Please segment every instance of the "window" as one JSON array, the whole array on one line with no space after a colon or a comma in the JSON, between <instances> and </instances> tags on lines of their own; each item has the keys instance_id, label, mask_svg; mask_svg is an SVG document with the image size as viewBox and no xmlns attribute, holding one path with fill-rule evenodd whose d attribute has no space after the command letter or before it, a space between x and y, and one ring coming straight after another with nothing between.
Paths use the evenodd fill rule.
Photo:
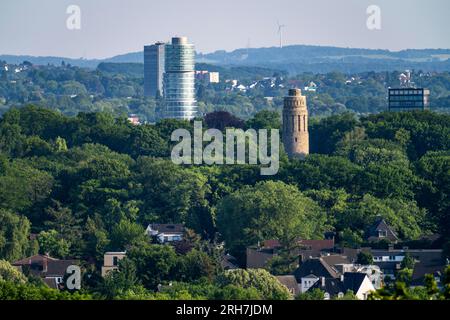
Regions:
<instances>
[{"instance_id":1,"label":"window","mask_svg":"<svg viewBox=\"0 0 450 320\"><path fill-rule=\"evenodd\" d=\"M387 231L385 230L379 230L378 232L378 236L379 238L383 238L387 237Z\"/></svg>"},{"instance_id":2,"label":"window","mask_svg":"<svg viewBox=\"0 0 450 320\"><path fill-rule=\"evenodd\" d=\"M118 264L118 258L119 257L115 256L113 258L113 266L117 266Z\"/></svg>"}]
</instances>

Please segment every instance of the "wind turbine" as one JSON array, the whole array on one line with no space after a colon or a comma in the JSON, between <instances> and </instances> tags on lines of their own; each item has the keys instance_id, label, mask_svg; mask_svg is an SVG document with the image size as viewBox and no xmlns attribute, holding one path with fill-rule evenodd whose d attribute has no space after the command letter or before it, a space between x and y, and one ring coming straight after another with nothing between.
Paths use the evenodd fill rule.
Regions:
<instances>
[{"instance_id":1,"label":"wind turbine","mask_svg":"<svg viewBox=\"0 0 450 320\"><path fill-rule=\"evenodd\" d=\"M283 46L283 28L284 28L287 26L283 24L278 23L280 22L278 21L277 20L278 30L280 44L279 42L280 46L281 49Z\"/></svg>"}]
</instances>

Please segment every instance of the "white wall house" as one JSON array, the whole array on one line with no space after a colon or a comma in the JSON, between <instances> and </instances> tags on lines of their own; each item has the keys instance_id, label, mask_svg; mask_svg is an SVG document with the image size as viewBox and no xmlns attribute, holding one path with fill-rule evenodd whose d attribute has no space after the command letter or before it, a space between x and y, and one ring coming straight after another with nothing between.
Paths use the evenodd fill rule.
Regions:
<instances>
[{"instance_id":1,"label":"white wall house","mask_svg":"<svg viewBox=\"0 0 450 320\"><path fill-rule=\"evenodd\" d=\"M159 243L169 243L183 240L184 226L180 224L149 224L146 230L146 233L148 236L155 237Z\"/></svg>"},{"instance_id":2,"label":"white wall house","mask_svg":"<svg viewBox=\"0 0 450 320\"><path fill-rule=\"evenodd\" d=\"M309 290L319 279L320 278L312 274L309 275L301 278L301 282L299 286L299 289L301 293L303 293Z\"/></svg>"},{"instance_id":3,"label":"white wall house","mask_svg":"<svg viewBox=\"0 0 450 320\"><path fill-rule=\"evenodd\" d=\"M370 279L366 276L360 286L358 291L354 293L359 300L367 300L369 294L373 291L375 291L375 288L372 283Z\"/></svg>"}]
</instances>

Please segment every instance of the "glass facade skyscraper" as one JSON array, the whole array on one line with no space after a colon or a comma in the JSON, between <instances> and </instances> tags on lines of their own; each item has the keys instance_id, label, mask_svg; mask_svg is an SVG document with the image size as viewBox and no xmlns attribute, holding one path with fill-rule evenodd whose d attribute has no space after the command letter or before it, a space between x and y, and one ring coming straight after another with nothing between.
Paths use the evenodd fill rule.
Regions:
<instances>
[{"instance_id":1,"label":"glass facade skyscraper","mask_svg":"<svg viewBox=\"0 0 450 320\"><path fill-rule=\"evenodd\" d=\"M196 115L197 111L195 96L195 49L193 44L189 44L186 37L173 37L171 44L165 44L165 63L164 86L164 94L166 110L165 115L166 118L171 118L189 120L193 119Z\"/></svg>"}]
</instances>

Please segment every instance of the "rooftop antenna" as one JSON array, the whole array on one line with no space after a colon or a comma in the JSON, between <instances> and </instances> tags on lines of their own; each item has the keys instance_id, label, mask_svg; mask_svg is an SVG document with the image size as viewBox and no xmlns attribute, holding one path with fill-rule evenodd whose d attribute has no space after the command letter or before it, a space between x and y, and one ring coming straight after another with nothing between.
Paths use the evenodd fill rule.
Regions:
<instances>
[{"instance_id":1,"label":"rooftop antenna","mask_svg":"<svg viewBox=\"0 0 450 320\"><path fill-rule=\"evenodd\" d=\"M279 45L281 49L283 46L283 28L287 27L285 26L287 25L281 24L280 24L278 20L277 23L278 27L279 41Z\"/></svg>"}]
</instances>

